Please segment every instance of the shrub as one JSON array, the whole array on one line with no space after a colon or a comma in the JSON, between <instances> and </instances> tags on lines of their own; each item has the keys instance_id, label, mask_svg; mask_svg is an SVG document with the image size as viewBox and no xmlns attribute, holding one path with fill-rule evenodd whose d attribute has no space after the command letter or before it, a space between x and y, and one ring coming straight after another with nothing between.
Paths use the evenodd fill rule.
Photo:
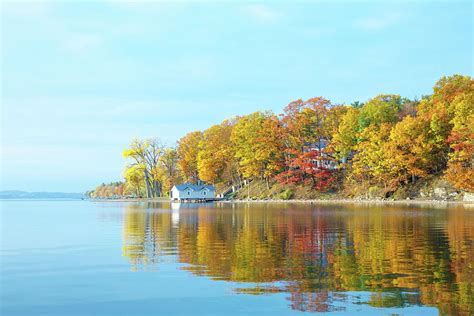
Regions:
<instances>
[{"instance_id":1,"label":"shrub","mask_svg":"<svg viewBox=\"0 0 474 316\"><path fill-rule=\"evenodd\" d=\"M285 190L279 194L279 198L283 200L290 200L294 195L294 191L291 189L287 189Z\"/></svg>"}]
</instances>

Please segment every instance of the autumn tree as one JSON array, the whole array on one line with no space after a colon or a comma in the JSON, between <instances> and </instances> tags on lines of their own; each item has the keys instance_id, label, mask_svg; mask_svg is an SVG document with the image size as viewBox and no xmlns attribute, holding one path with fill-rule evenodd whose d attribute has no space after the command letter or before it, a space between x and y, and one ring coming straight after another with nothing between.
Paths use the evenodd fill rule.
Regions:
<instances>
[{"instance_id":1,"label":"autumn tree","mask_svg":"<svg viewBox=\"0 0 474 316\"><path fill-rule=\"evenodd\" d=\"M327 121L328 110L331 106L330 101L321 97L316 97L305 101L299 99L288 104L284 109L284 113L282 116L282 122L287 130L287 147L295 149L300 148L304 145L305 142L314 142L319 141L320 138L329 138L331 135L330 130L326 127Z\"/></svg>"},{"instance_id":2,"label":"autumn tree","mask_svg":"<svg viewBox=\"0 0 474 316\"><path fill-rule=\"evenodd\" d=\"M324 137L329 141L337 131L340 125L346 114L350 108L346 106L342 105L333 105L328 109L323 122L324 129L323 130Z\"/></svg>"},{"instance_id":3,"label":"autumn tree","mask_svg":"<svg viewBox=\"0 0 474 316\"><path fill-rule=\"evenodd\" d=\"M467 76L454 75L450 77L444 77L439 80L434 87L434 91L433 95L423 99L419 104L416 116L417 120L425 121L428 126L428 131L427 144L429 144L430 155L432 156L433 172L437 173L445 169L450 157L451 146L450 142L455 141L457 132L462 129L463 123L458 124L459 129L454 127L458 119L464 120L464 116L468 117L469 108L473 106L469 99L469 93L472 93L472 79ZM448 138L454 129L453 138L449 139ZM454 101L458 98L458 103Z\"/></svg>"},{"instance_id":4,"label":"autumn tree","mask_svg":"<svg viewBox=\"0 0 474 316\"><path fill-rule=\"evenodd\" d=\"M203 133L199 131L195 131L187 134L178 141L177 153L178 157L178 166L182 176L184 180L192 183L196 183L199 179L198 165L198 161L199 145L203 137Z\"/></svg>"},{"instance_id":5,"label":"autumn tree","mask_svg":"<svg viewBox=\"0 0 474 316\"><path fill-rule=\"evenodd\" d=\"M118 198L123 196L124 194L124 183L122 182L112 182L107 184L103 183L95 188L95 190L91 191L89 191L87 195L91 198L98 198L103 199Z\"/></svg>"},{"instance_id":6,"label":"autumn tree","mask_svg":"<svg viewBox=\"0 0 474 316\"><path fill-rule=\"evenodd\" d=\"M349 107L346 112L342 118L340 123L337 128L337 131L333 134L332 145L335 151L335 156L340 159L344 159L348 158L349 154L355 151L355 147L358 142L358 134L361 130L359 124L359 116L360 110L357 108Z\"/></svg>"},{"instance_id":7,"label":"autumn tree","mask_svg":"<svg viewBox=\"0 0 474 316\"><path fill-rule=\"evenodd\" d=\"M282 137L283 133L281 124L277 117L271 112L256 112L239 119L232 132L231 138L232 144L235 148L235 156L239 162L239 168L245 178L259 178L268 180L268 178L274 175L282 169L284 144Z\"/></svg>"},{"instance_id":8,"label":"autumn tree","mask_svg":"<svg viewBox=\"0 0 474 316\"><path fill-rule=\"evenodd\" d=\"M384 123L395 123L398 119L398 112L403 108L403 104L404 104L410 101L397 95L383 95L379 95L365 103L360 110L359 119L359 124L361 128L365 128L371 125L380 125Z\"/></svg>"},{"instance_id":9,"label":"autumn tree","mask_svg":"<svg viewBox=\"0 0 474 316\"><path fill-rule=\"evenodd\" d=\"M329 157L323 157L320 152L315 150L303 151L291 149L287 149L290 158L287 161L287 170L281 173L277 176L277 180L281 183L286 184L303 184L318 190L325 190L332 186L336 180L334 172L323 165L323 161L331 160Z\"/></svg>"},{"instance_id":10,"label":"autumn tree","mask_svg":"<svg viewBox=\"0 0 474 316\"><path fill-rule=\"evenodd\" d=\"M424 121L407 115L403 120L397 123L392 129L387 143L384 147L386 150L386 155L385 159L390 167L390 174L394 176L390 180L394 185L405 184L410 181L414 183L417 178L425 177L431 170L434 162L431 153L431 145L429 141L429 125Z\"/></svg>"},{"instance_id":11,"label":"autumn tree","mask_svg":"<svg viewBox=\"0 0 474 316\"><path fill-rule=\"evenodd\" d=\"M133 162L128 166L141 166L144 173L147 197L150 198L155 197L159 197L161 193L161 183L158 177L158 170L160 159L164 152L164 146L158 138L142 140L136 139L132 141L128 149L124 150L123 155L126 158L130 158Z\"/></svg>"},{"instance_id":12,"label":"autumn tree","mask_svg":"<svg viewBox=\"0 0 474 316\"><path fill-rule=\"evenodd\" d=\"M227 183L231 183L237 180L238 176L237 171L237 163L235 157L234 149L231 143L230 139L235 123L236 119L224 120L221 124L215 125L204 131L203 136L199 144L199 150L197 158L197 163L199 178L206 182L215 184L220 182Z\"/></svg>"},{"instance_id":13,"label":"autumn tree","mask_svg":"<svg viewBox=\"0 0 474 316\"><path fill-rule=\"evenodd\" d=\"M321 97L316 97L304 101L300 99L291 103L285 107L281 120L286 130L285 143L287 148L285 151L286 170L277 177L281 180L289 175L295 176L299 178L298 183L307 178L311 179L312 187L318 187L317 182L312 175L317 159L310 159L307 155L314 155L314 153L302 153L303 146L320 143L322 141L329 142L329 146L324 149L326 155L325 160L332 160L334 149L332 142L333 135L337 133L341 121L343 120L348 109L344 106L338 106L332 105L330 101ZM327 175L333 172L326 170L314 169L315 174L322 174ZM313 161L311 168L303 166L305 161ZM319 157L322 157L322 151L319 151ZM304 169L309 173L307 174Z\"/></svg>"},{"instance_id":14,"label":"autumn tree","mask_svg":"<svg viewBox=\"0 0 474 316\"><path fill-rule=\"evenodd\" d=\"M393 187L399 186L431 174L436 174L445 169L448 158L459 159L460 164L451 164L453 173L447 172L447 176L453 183L467 175L466 181L460 180L468 186L470 173L472 169L470 148L472 148L472 134L468 129L470 116L472 112L472 100L469 96L469 79L461 76L452 76L454 77L442 78L435 86L433 95L425 98L420 102L416 110L410 110L401 121L394 125L387 140L382 146L385 153L384 165L389 167L384 180ZM414 105L409 102L402 102L404 111ZM449 154L450 144L453 152ZM368 150L364 146L361 151ZM393 102L395 105L401 102ZM462 137L458 131L464 134Z\"/></svg>"},{"instance_id":15,"label":"autumn tree","mask_svg":"<svg viewBox=\"0 0 474 316\"><path fill-rule=\"evenodd\" d=\"M146 187L144 174L144 166L140 164L135 164L125 168L124 175L125 181L126 179L124 190L124 194L129 195L133 195L137 197L143 197L145 188Z\"/></svg>"},{"instance_id":16,"label":"autumn tree","mask_svg":"<svg viewBox=\"0 0 474 316\"><path fill-rule=\"evenodd\" d=\"M391 168L387 159L387 144L390 134L392 124L388 123L383 123L379 126L373 125L363 130L360 135L361 139L355 148L357 153L354 156L350 177L353 177L358 180L370 184L374 184L383 185L386 189L391 184L386 180L391 178Z\"/></svg>"},{"instance_id":17,"label":"autumn tree","mask_svg":"<svg viewBox=\"0 0 474 316\"><path fill-rule=\"evenodd\" d=\"M174 184L180 183L180 178L178 170L178 154L176 149L172 148L166 148L160 158L159 165L159 173L158 177L162 180L161 181L163 188L166 192L169 192Z\"/></svg>"},{"instance_id":18,"label":"autumn tree","mask_svg":"<svg viewBox=\"0 0 474 316\"><path fill-rule=\"evenodd\" d=\"M470 79L470 86L465 87L466 91L455 97L450 105L449 111L451 112L452 118L450 122L454 125L448 138L448 142L450 146L450 150L447 169L445 173L448 180L456 187L463 190L474 192L474 81Z\"/></svg>"},{"instance_id":19,"label":"autumn tree","mask_svg":"<svg viewBox=\"0 0 474 316\"><path fill-rule=\"evenodd\" d=\"M258 134L256 146L256 159L262 161L263 165L263 176L267 181L268 186L268 178L273 176L282 170L284 162L284 155L285 145L284 143L285 131L281 122L275 114L268 112L265 116L260 130Z\"/></svg>"}]
</instances>

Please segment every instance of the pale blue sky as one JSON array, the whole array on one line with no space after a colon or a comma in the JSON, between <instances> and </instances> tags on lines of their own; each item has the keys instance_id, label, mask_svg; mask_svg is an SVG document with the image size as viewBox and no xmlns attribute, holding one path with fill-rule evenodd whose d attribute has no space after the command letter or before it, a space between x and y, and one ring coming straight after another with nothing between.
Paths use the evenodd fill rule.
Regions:
<instances>
[{"instance_id":1,"label":"pale blue sky","mask_svg":"<svg viewBox=\"0 0 474 316\"><path fill-rule=\"evenodd\" d=\"M101 182L120 180L125 163L120 153L134 137L160 137L170 145L187 132L205 128L235 114L246 114L263 108L279 112L291 100L322 95L337 103L349 103L355 100L363 101L380 93L395 93L412 98L428 93L439 76L457 73L473 76L473 2L436 1L372 2L267 2L260 4L249 2L138 2L33 2L2 2L2 67L1 71L2 105L2 189L65 191L84 191Z\"/></svg>"}]
</instances>

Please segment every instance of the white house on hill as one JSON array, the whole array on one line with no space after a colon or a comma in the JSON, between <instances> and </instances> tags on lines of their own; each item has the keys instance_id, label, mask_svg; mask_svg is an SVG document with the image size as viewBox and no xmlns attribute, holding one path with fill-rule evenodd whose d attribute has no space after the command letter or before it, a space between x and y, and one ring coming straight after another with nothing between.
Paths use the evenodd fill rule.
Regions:
<instances>
[{"instance_id":1,"label":"white house on hill","mask_svg":"<svg viewBox=\"0 0 474 316\"><path fill-rule=\"evenodd\" d=\"M332 170L337 169L338 162L328 153L326 151L327 146L328 142L325 138L321 138L316 142L309 142L305 143L301 150L304 152L316 151L319 154L320 158L312 161L315 167L319 167L326 168Z\"/></svg>"},{"instance_id":2,"label":"white house on hill","mask_svg":"<svg viewBox=\"0 0 474 316\"><path fill-rule=\"evenodd\" d=\"M171 191L171 199L176 201L191 200L211 200L215 198L215 190L214 186L209 185L195 184L191 184L185 183L187 184L174 185Z\"/></svg>"}]
</instances>

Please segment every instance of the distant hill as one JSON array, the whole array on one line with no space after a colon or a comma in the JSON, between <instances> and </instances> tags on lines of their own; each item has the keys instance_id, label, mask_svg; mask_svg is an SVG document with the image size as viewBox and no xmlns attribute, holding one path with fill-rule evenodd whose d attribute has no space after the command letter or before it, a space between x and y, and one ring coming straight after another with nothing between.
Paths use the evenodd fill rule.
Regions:
<instances>
[{"instance_id":1,"label":"distant hill","mask_svg":"<svg viewBox=\"0 0 474 316\"><path fill-rule=\"evenodd\" d=\"M84 198L84 193L75 193L53 192L29 192L14 190L9 191L0 191L0 199L79 199Z\"/></svg>"}]
</instances>

